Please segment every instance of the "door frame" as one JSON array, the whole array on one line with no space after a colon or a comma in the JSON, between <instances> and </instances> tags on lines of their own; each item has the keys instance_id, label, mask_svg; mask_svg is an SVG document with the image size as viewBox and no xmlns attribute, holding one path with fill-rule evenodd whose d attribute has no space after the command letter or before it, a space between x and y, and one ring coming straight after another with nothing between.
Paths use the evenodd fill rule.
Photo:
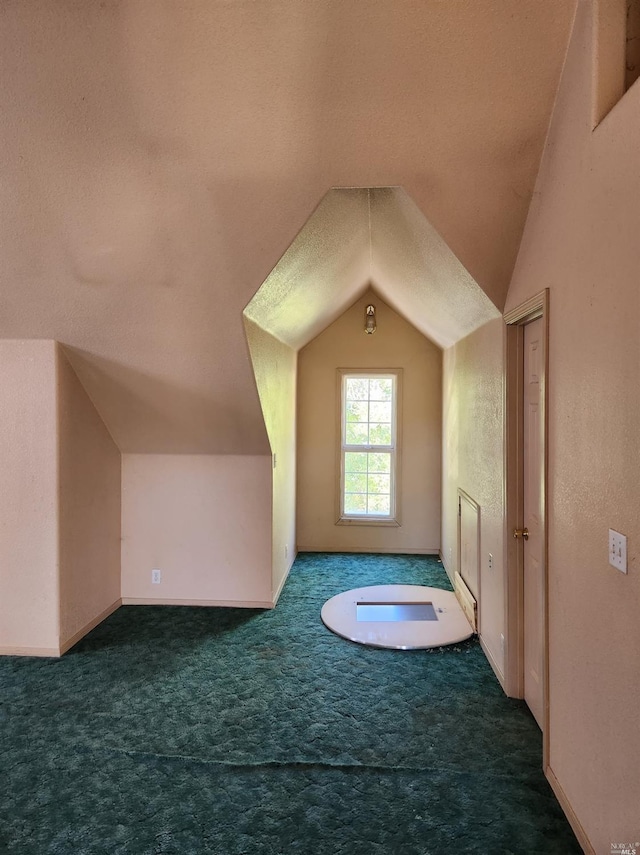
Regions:
<instances>
[{"instance_id":1,"label":"door frame","mask_svg":"<svg viewBox=\"0 0 640 855\"><path fill-rule=\"evenodd\" d=\"M505 349L505 469L506 477L505 508L506 606L505 689L510 697L524 698L524 558L523 541L514 539L513 530L523 526L524 492L523 401L524 327L530 322L542 317L543 325L544 358L541 381L542 387L543 428L542 453L543 460L541 493L543 509L541 526L543 593L543 768L547 770L549 763L549 636L548 605L549 601L548 558L548 439L549 411L548 400L549 348L549 289L547 288L503 315L506 326Z\"/></svg>"}]
</instances>

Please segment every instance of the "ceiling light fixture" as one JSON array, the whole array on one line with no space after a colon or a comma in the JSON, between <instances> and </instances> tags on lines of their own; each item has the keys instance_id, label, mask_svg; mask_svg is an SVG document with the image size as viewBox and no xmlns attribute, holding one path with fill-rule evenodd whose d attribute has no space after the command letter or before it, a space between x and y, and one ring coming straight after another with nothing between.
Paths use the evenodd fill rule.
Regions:
<instances>
[{"instance_id":1,"label":"ceiling light fixture","mask_svg":"<svg viewBox=\"0 0 640 855\"><path fill-rule=\"evenodd\" d=\"M364 329L365 333L369 334L373 334L376 330L376 310L374 305L368 305L365 309L365 322Z\"/></svg>"}]
</instances>

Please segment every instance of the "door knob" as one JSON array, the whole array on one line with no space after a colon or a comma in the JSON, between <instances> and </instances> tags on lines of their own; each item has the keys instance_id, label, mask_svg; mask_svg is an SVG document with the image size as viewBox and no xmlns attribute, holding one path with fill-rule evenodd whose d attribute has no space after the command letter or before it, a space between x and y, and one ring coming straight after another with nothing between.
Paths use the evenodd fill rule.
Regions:
<instances>
[{"instance_id":1,"label":"door knob","mask_svg":"<svg viewBox=\"0 0 640 855\"><path fill-rule=\"evenodd\" d=\"M519 529L515 528L513 532L513 537L517 539L521 538L528 541L529 535L528 528Z\"/></svg>"}]
</instances>

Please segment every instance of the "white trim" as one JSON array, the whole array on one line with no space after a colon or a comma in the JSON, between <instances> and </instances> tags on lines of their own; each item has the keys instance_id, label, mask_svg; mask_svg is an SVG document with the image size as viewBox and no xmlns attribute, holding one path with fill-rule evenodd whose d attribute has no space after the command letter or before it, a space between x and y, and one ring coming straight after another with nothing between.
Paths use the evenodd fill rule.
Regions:
<instances>
[{"instance_id":1,"label":"white trim","mask_svg":"<svg viewBox=\"0 0 640 855\"><path fill-rule=\"evenodd\" d=\"M454 577L454 591L461 607L473 629L474 633L478 634L478 611L477 602L475 597L460 574L457 570Z\"/></svg>"},{"instance_id":2,"label":"white trim","mask_svg":"<svg viewBox=\"0 0 640 855\"><path fill-rule=\"evenodd\" d=\"M5 647L0 647L0 656L20 656L43 657L54 657L59 658L60 654L59 648L20 647L22 646L14 647L9 646Z\"/></svg>"},{"instance_id":3,"label":"white trim","mask_svg":"<svg viewBox=\"0 0 640 855\"><path fill-rule=\"evenodd\" d=\"M122 606L133 605L169 605L186 606L209 607L261 608L270 609L274 606L273 601L253 601L245 600L241 601L233 600L211 600L177 599L143 598L122 597Z\"/></svg>"},{"instance_id":4,"label":"white trim","mask_svg":"<svg viewBox=\"0 0 640 855\"><path fill-rule=\"evenodd\" d=\"M338 427L339 447L337 456L338 466L336 511L336 525L401 526L400 514L401 432L402 368L368 368L350 369L338 368ZM359 376L366 378L378 377L393 380L392 402L391 442L388 446L376 445L347 445L345 438L346 419L345 412L346 379ZM382 453L390 455L390 515L344 514L344 456L346 452L357 453Z\"/></svg>"},{"instance_id":5,"label":"white trim","mask_svg":"<svg viewBox=\"0 0 640 855\"><path fill-rule=\"evenodd\" d=\"M306 552L313 553L320 553L324 552L337 554L342 553L385 554L411 554L435 556L440 556L439 548L433 547L419 547L415 548L397 547L345 546L339 548L334 545L321 547L298 545L298 554Z\"/></svg>"},{"instance_id":6,"label":"white trim","mask_svg":"<svg viewBox=\"0 0 640 855\"><path fill-rule=\"evenodd\" d=\"M276 606L286 582L289 576L294 562L297 555L297 549L294 554L293 560L290 565L280 582L276 591L272 595L272 608Z\"/></svg>"},{"instance_id":7,"label":"white trim","mask_svg":"<svg viewBox=\"0 0 640 855\"><path fill-rule=\"evenodd\" d=\"M592 845L585 831L567 797L556 776L550 766L546 766L544 773L556 797L572 828L581 847L586 855L596 855L596 850Z\"/></svg>"},{"instance_id":8,"label":"white trim","mask_svg":"<svg viewBox=\"0 0 640 855\"><path fill-rule=\"evenodd\" d=\"M354 526L400 527L401 523L396 518L376 517L367 515L367 517L342 517L337 520L336 521L335 525Z\"/></svg>"},{"instance_id":9,"label":"white trim","mask_svg":"<svg viewBox=\"0 0 640 855\"><path fill-rule=\"evenodd\" d=\"M500 668L493 655L482 637L478 635L481 647L499 682L504 691L505 688L505 677L503 672Z\"/></svg>"},{"instance_id":10,"label":"white trim","mask_svg":"<svg viewBox=\"0 0 640 855\"><path fill-rule=\"evenodd\" d=\"M543 724L542 728L543 748L543 768L549 767L550 747L550 706L549 673L550 654L549 631L548 503L549 415L549 313L550 291L545 289L504 314L507 333L505 344L506 381L504 386L505 420L505 442L504 451L505 473L505 572L506 586L505 609L505 692L512 697L524 698L524 653L523 542L512 538L513 529L521 526L524 506L523 481L524 452L523 445L522 411L523 393L522 368L524 361L524 326L533 320L542 319L543 327L544 356L541 373L544 434L542 446L543 464L541 475L541 493L543 504L542 526L543 616Z\"/></svg>"},{"instance_id":11,"label":"white trim","mask_svg":"<svg viewBox=\"0 0 640 855\"><path fill-rule=\"evenodd\" d=\"M441 548L439 548L436 554L438 555L445 571L453 588L455 588L455 570L452 574L447 566L444 555L443 554Z\"/></svg>"},{"instance_id":12,"label":"white trim","mask_svg":"<svg viewBox=\"0 0 640 855\"><path fill-rule=\"evenodd\" d=\"M119 597L118 599L65 641L60 640L60 655L65 653L104 620L117 610L123 602Z\"/></svg>"},{"instance_id":13,"label":"white trim","mask_svg":"<svg viewBox=\"0 0 640 855\"><path fill-rule=\"evenodd\" d=\"M0 647L0 656L21 656L52 657L59 658L91 631L120 607L123 601L119 598L100 613L65 641L61 640L58 647L54 648L24 647Z\"/></svg>"},{"instance_id":14,"label":"white trim","mask_svg":"<svg viewBox=\"0 0 640 855\"><path fill-rule=\"evenodd\" d=\"M476 592L469 591L476 603L476 617L477 625L474 629L480 637L481 633L481 558L482 552L481 541L482 521L481 508L478 502L474 499L464 490L458 487L457 491L458 503L457 538L457 553L458 565L454 573L454 589L457 588L455 581L456 576L460 576L462 583L467 584L461 575L462 555L462 504L463 500L475 512L477 521L476 542L477 565L476 569L477 587Z\"/></svg>"}]
</instances>

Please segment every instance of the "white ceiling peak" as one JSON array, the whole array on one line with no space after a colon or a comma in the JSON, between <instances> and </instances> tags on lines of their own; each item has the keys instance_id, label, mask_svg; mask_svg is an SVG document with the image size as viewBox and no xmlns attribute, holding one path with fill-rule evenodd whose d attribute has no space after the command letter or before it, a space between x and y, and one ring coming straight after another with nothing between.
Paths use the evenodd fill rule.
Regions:
<instances>
[{"instance_id":1,"label":"white ceiling peak","mask_svg":"<svg viewBox=\"0 0 640 855\"><path fill-rule=\"evenodd\" d=\"M327 193L246 308L244 314L272 335L295 349L305 345L344 312L370 285L392 307L441 347L448 347L500 313L429 222L401 187L373 188L334 188Z\"/></svg>"}]
</instances>

